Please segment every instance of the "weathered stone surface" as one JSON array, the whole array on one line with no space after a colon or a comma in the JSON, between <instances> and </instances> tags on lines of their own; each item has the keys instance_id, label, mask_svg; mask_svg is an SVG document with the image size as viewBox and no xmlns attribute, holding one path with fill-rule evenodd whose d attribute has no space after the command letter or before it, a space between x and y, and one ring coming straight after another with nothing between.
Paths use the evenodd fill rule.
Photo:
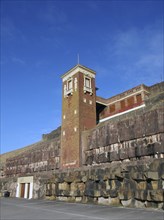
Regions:
<instances>
[{"instance_id":1,"label":"weathered stone surface","mask_svg":"<svg viewBox=\"0 0 164 220\"><path fill-rule=\"evenodd\" d=\"M134 202L132 198L131 199L125 200L121 200L121 204L125 207L132 207Z\"/></svg>"},{"instance_id":2,"label":"weathered stone surface","mask_svg":"<svg viewBox=\"0 0 164 220\"><path fill-rule=\"evenodd\" d=\"M98 204L107 205L109 204L109 199L108 198L100 197L98 199Z\"/></svg>"},{"instance_id":3,"label":"weathered stone surface","mask_svg":"<svg viewBox=\"0 0 164 220\"><path fill-rule=\"evenodd\" d=\"M148 194L147 199L149 201L164 202L164 190L160 189L162 190L158 189L160 190L148 190Z\"/></svg>"},{"instance_id":4,"label":"weathered stone surface","mask_svg":"<svg viewBox=\"0 0 164 220\"><path fill-rule=\"evenodd\" d=\"M158 180L159 179L159 175L158 172L147 172L146 174L145 172L145 177L148 179L154 180Z\"/></svg>"},{"instance_id":5,"label":"weathered stone surface","mask_svg":"<svg viewBox=\"0 0 164 220\"><path fill-rule=\"evenodd\" d=\"M139 180L136 185L136 188L140 190L145 190L147 187L147 182L145 181L141 181Z\"/></svg>"},{"instance_id":6,"label":"weathered stone surface","mask_svg":"<svg viewBox=\"0 0 164 220\"><path fill-rule=\"evenodd\" d=\"M143 181L141 180L146 180L146 178L144 174L140 172L131 172L131 177L135 180L141 181L139 180Z\"/></svg>"},{"instance_id":7,"label":"weathered stone surface","mask_svg":"<svg viewBox=\"0 0 164 220\"><path fill-rule=\"evenodd\" d=\"M134 202L134 206L138 208L145 208L145 202L143 201L135 200Z\"/></svg>"},{"instance_id":8,"label":"weathered stone surface","mask_svg":"<svg viewBox=\"0 0 164 220\"><path fill-rule=\"evenodd\" d=\"M147 199L147 190L139 190L135 191L135 198L138 200L142 201L146 201Z\"/></svg>"},{"instance_id":9,"label":"weathered stone surface","mask_svg":"<svg viewBox=\"0 0 164 220\"><path fill-rule=\"evenodd\" d=\"M120 200L128 200L132 198L133 196L133 191L128 190L124 187L121 187L118 193L118 195Z\"/></svg>"}]
</instances>

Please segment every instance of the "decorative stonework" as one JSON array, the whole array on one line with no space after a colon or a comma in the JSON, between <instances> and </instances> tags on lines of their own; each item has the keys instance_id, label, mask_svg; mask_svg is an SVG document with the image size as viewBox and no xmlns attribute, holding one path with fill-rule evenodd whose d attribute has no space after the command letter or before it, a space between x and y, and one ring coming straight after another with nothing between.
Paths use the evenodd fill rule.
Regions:
<instances>
[{"instance_id":1,"label":"decorative stonework","mask_svg":"<svg viewBox=\"0 0 164 220\"><path fill-rule=\"evenodd\" d=\"M77 90L77 78L74 79L74 83L75 93Z\"/></svg>"},{"instance_id":2,"label":"decorative stonework","mask_svg":"<svg viewBox=\"0 0 164 220\"><path fill-rule=\"evenodd\" d=\"M65 74L64 74L62 78L63 82L67 81L70 77L72 77L79 72L80 72L87 76L91 78L95 78L95 72L90 70L91 69L86 68L85 70L84 67L80 66L76 66L75 69L72 69Z\"/></svg>"}]
</instances>

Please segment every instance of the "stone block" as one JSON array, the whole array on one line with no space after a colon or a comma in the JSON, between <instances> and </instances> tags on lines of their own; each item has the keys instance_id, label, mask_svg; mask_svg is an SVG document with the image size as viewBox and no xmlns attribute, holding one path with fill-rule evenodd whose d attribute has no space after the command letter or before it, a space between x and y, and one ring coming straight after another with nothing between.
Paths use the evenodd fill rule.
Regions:
<instances>
[{"instance_id":1,"label":"stone block","mask_svg":"<svg viewBox=\"0 0 164 220\"><path fill-rule=\"evenodd\" d=\"M158 119L157 118L158 122L158 132L161 132L161 134L164 130L163 124L164 114L163 108L156 110L157 111ZM161 101L163 98L162 96L162 98Z\"/></svg>"},{"instance_id":2,"label":"stone block","mask_svg":"<svg viewBox=\"0 0 164 220\"><path fill-rule=\"evenodd\" d=\"M98 204L107 205L109 204L109 199L108 198L100 197L98 199Z\"/></svg>"},{"instance_id":3,"label":"stone block","mask_svg":"<svg viewBox=\"0 0 164 220\"><path fill-rule=\"evenodd\" d=\"M78 191L77 184L75 183L71 183L70 186L70 196L78 196L78 194L77 189Z\"/></svg>"},{"instance_id":4,"label":"stone block","mask_svg":"<svg viewBox=\"0 0 164 220\"><path fill-rule=\"evenodd\" d=\"M119 159L119 155L117 151L111 151L113 152L108 152L108 161L112 162L113 161L118 161Z\"/></svg>"},{"instance_id":5,"label":"stone block","mask_svg":"<svg viewBox=\"0 0 164 220\"><path fill-rule=\"evenodd\" d=\"M137 208L145 208L145 202L144 201L136 200L134 202L134 206Z\"/></svg>"},{"instance_id":6,"label":"stone block","mask_svg":"<svg viewBox=\"0 0 164 220\"><path fill-rule=\"evenodd\" d=\"M96 136L97 134L97 147L100 147L105 146L109 143L108 136L108 129L107 131L108 127L107 126L103 126L97 129L97 131Z\"/></svg>"},{"instance_id":7,"label":"stone block","mask_svg":"<svg viewBox=\"0 0 164 220\"><path fill-rule=\"evenodd\" d=\"M145 190L147 186L147 182L145 181L138 181L136 187L138 190Z\"/></svg>"},{"instance_id":8,"label":"stone block","mask_svg":"<svg viewBox=\"0 0 164 220\"><path fill-rule=\"evenodd\" d=\"M146 201L147 199L147 190L136 190L135 193L135 198L138 200Z\"/></svg>"},{"instance_id":9,"label":"stone block","mask_svg":"<svg viewBox=\"0 0 164 220\"><path fill-rule=\"evenodd\" d=\"M55 198L60 201L65 201L66 202L70 199L67 197L63 196L59 196Z\"/></svg>"},{"instance_id":10,"label":"stone block","mask_svg":"<svg viewBox=\"0 0 164 220\"><path fill-rule=\"evenodd\" d=\"M92 165L93 161L93 155L89 155L91 156L86 156L86 159L85 164L88 165Z\"/></svg>"},{"instance_id":11,"label":"stone block","mask_svg":"<svg viewBox=\"0 0 164 220\"><path fill-rule=\"evenodd\" d=\"M82 176L82 182L86 182L88 180L87 176Z\"/></svg>"},{"instance_id":12,"label":"stone block","mask_svg":"<svg viewBox=\"0 0 164 220\"><path fill-rule=\"evenodd\" d=\"M157 143L154 143L154 153L161 154L159 153L164 153L164 143L159 142L155 142Z\"/></svg>"},{"instance_id":13,"label":"stone block","mask_svg":"<svg viewBox=\"0 0 164 220\"><path fill-rule=\"evenodd\" d=\"M75 200L77 202L82 202L82 197L76 197Z\"/></svg>"},{"instance_id":14,"label":"stone block","mask_svg":"<svg viewBox=\"0 0 164 220\"><path fill-rule=\"evenodd\" d=\"M106 153L103 153L99 155L98 158L99 163L104 163L108 161L108 156L107 158Z\"/></svg>"},{"instance_id":15,"label":"stone block","mask_svg":"<svg viewBox=\"0 0 164 220\"><path fill-rule=\"evenodd\" d=\"M84 195L90 197L94 197L94 190L96 189L95 186L95 185L94 181L87 181L85 185L85 188Z\"/></svg>"},{"instance_id":16,"label":"stone block","mask_svg":"<svg viewBox=\"0 0 164 220\"><path fill-rule=\"evenodd\" d=\"M127 149L120 149L119 152L119 156L120 160L123 160L128 158L128 154L126 150Z\"/></svg>"},{"instance_id":17,"label":"stone block","mask_svg":"<svg viewBox=\"0 0 164 220\"><path fill-rule=\"evenodd\" d=\"M128 158L134 158L136 156L135 153L135 148L131 148L133 147L129 148L129 150L127 152Z\"/></svg>"},{"instance_id":18,"label":"stone block","mask_svg":"<svg viewBox=\"0 0 164 220\"><path fill-rule=\"evenodd\" d=\"M85 188L85 184L83 183L78 183L77 185L78 189L80 191L80 195L81 193L83 195Z\"/></svg>"},{"instance_id":19,"label":"stone block","mask_svg":"<svg viewBox=\"0 0 164 220\"><path fill-rule=\"evenodd\" d=\"M120 205L120 199L118 197L114 198L110 198L109 196L109 205L118 206Z\"/></svg>"},{"instance_id":20,"label":"stone block","mask_svg":"<svg viewBox=\"0 0 164 220\"><path fill-rule=\"evenodd\" d=\"M101 195L101 194L100 190L94 190L94 197L100 197Z\"/></svg>"},{"instance_id":21,"label":"stone block","mask_svg":"<svg viewBox=\"0 0 164 220\"><path fill-rule=\"evenodd\" d=\"M148 171L149 172L145 172L145 177L148 179L154 180L158 180L159 179L159 175L158 172L154 172Z\"/></svg>"},{"instance_id":22,"label":"stone block","mask_svg":"<svg viewBox=\"0 0 164 220\"><path fill-rule=\"evenodd\" d=\"M157 209L158 208L158 204L161 204L159 202L147 201L145 201L145 207L148 208L153 208Z\"/></svg>"},{"instance_id":23,"label":"stone block","mask_svg":"<svg viewBox=\"0 0 164 220\"><path fill-rule=\"evenodd\" d=\"M146 178L144 174L140 172L131 172L130 174L132 178L132 179L140 181L141 180L146 180Z\"/></svg>"},{"instance_id":24,"label":"stone block","mask_svg":"<svg viewBox=\"0 0 164 220\"><path fill-rule=\"evenodd\" d=\"M65 182L63 183L59 183L58 185L58 189L61 190L69 190L69 184Z\"/></svg>"},{"instance_id":25,"label":"stone block","mask_svg":"<svg viewBox=\"0 0 164 220\"><path fill-rule=\"evenodd\" d=\"M160 189L162 190L148 190L147 200L149 201L160 202L164 202L164 190Z\"/></svg>"},{"instance_id":26,"label":"stone block","mask_svg":"<svg viewBox=\"0 0 164 220\"><path fill-rule=\"evenodd\" d=\"M117 123L111 123L113 122L109 123L108 124L108 140L109 144L117 143L118 141L118 135L117 128L118 130L117 125Z\"/></svg>"},{"instance_id":27,"label":"stone block","mask_svg":"<svg viewBox=\"0 0 164 220\"><path fill-rule=\"evenodd\" d=\"M147 135L151 135L157 133L158 133L158 115L156 110L152 111L150 111L145 114L146 121L145 126L145 132Z\"/></svg>"},{"instance_id":28,"label":"stone block","mask_svg":"<svg viewBox=\"0 0 164 220\"><path fill-rule=\"evenodd\" d=\"M132 199L125 200L121 200L121 204L125 207L132 207L134 202L135 201L131 198Z\"/></svg>"},{"instance_id":29,"label":"stone block","mask_svg":"<svg viewBox=\"0 0 164 220\"><path fill-rule=\"evenodd\" d=\"M140 116L136 116L135 120L134 131L134 135L135 139L137 139L143 136L144 132L144 116L142 115L138 115Z\"/></svg>"},{"instance_id":30,"label":"stone block","mask_svg":"<svg viewBox=\"0 0 164 220\"><path fill-rule=\"evenodd\" d=\"M151 181L151 185L153 190L157 190L158 188L158 181Z\"/></svg>"},{"instance_id":31,"label":"stone block","mask_svg":"<svg viewBox=\"0 0 164 220\"><path fill-rule=\"evenodd\" d=\"M132 190L128 190L123 187L121 187L118 192L118 196L120 200L127 200L133 198L133 194Z\"/></svg>"},{"instance_id":32,"label":"stone block","mask_svg":"<svg viewBox=\"0 0 164 220\"><path fill-rule=\"evenodd\" d=\"M119 197L118 196L118 190L109 190L109 194L111 198Z\"/></svg>"},{"instance_id":33,"label":"stone block","mask_svg":"<svg viewBox=\"0 0 164 220\"><path fill-rule=\"evenodd\" d=\"M97 131L95 129L90 136L91 136L90 143L88 149L93 149L97 147L97 133L96 135Z\"/></svg>"}]
</instances>

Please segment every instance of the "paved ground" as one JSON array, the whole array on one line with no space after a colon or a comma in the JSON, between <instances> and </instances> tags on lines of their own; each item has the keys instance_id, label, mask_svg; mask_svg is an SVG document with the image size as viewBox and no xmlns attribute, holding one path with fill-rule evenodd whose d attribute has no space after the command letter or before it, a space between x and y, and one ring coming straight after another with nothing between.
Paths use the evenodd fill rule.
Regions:
<instances>
[{"instance_id":1,"label":"paved ground","mask_svg":"<svg viewBox=\"0 0 164 220\"><path fill-rule=\"evenodd\" d=\"M96 205L86 204L69 203L53 201L39 200L30 200L11 198L1 198L0 203L1 212L0 217L1 220L42 220L164 220L164 212L162 211L149 210L129 208L113 207Z\"/></svg>"}]
</instances>

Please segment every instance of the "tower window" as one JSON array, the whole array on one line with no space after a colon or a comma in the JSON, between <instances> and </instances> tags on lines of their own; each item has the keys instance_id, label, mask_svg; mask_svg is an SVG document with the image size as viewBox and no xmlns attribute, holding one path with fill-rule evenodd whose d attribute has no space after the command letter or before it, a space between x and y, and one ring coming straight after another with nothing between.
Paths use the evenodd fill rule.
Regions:
<instances>
[{"instance_id":1,"label":"tower window","mask_svg":"<svg viewBox=\"0 0 164 220\"><path fill-rule=\"evenodd\" d=\"M72 88L72 80L71 79L67 81L67 90L71 90Z\"/></svg>"},{"instance_id":2,"label":"tower window","mask_svg":"<svg viewBox=\"0 0 164 220\"><path fill-rule=\"evenodd\" d=\"M91 85L91 78L87 77L84 77L84 93L89 92L91 96L93 93Z\"/></svg>"},{"instance_id":3,"label":"tower window","mask_svg":"<svg viewBox=\"0 0 164 220\"><path fill-rule=\"evenodd\" d=\"M73 82L72 78L70 78L66 81L68 82L64 85L64 96L67 97L68 97L68 96L73 94Z\"/></svg>"},{"instance_id":4,"label":"tower window","mask_svg":"<svg viewBox=\"0 0 164 220\"><path fill-rule=\"evenodd\" d=\"M90 82L91 83L89 78L85 78L85 85L87 88L91 88Z\"/></svg>"}]
</instances>

